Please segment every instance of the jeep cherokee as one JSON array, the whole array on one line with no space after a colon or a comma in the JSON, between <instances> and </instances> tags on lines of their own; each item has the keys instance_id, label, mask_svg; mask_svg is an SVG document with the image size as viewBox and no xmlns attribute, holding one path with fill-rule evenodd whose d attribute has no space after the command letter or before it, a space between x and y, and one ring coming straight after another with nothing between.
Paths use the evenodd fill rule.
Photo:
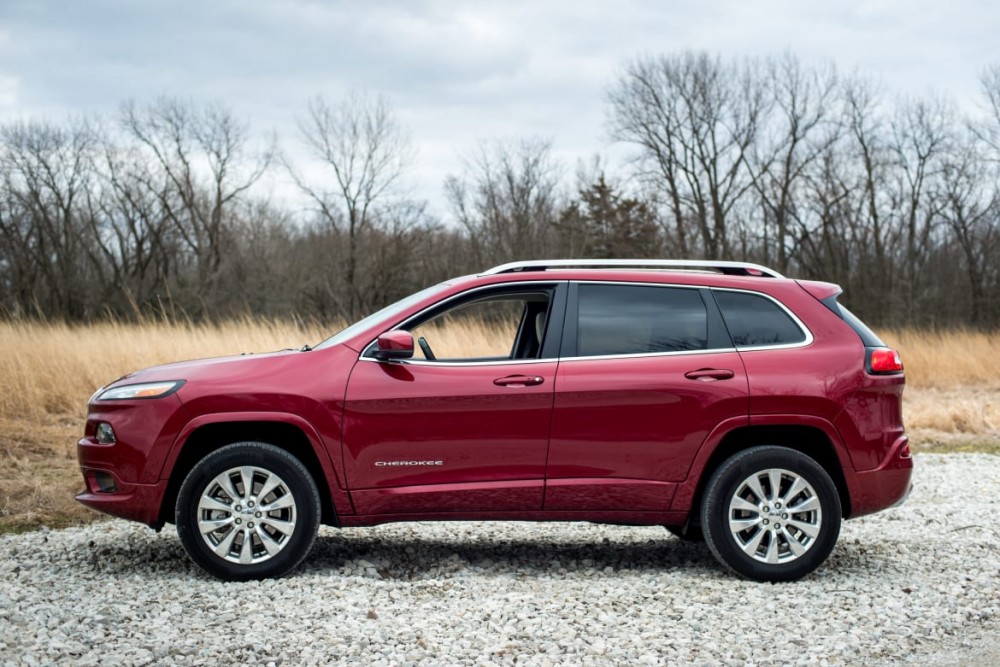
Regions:
<instances>
[{"instance_id":1,"label":"jeep cherokee","mask_svg":"<svg viewBox=\"0 0 1000 667\"><path fill-rule=\"evenodd\" d=\"M910 489L912 461L900 414L904 372L899 356L838 301L839 286L786 278L765 267L748 263L675 260L542 260L509 264L430 287L369 316L310 349L192 361L153 367L124 376L93 394L78 456L87 488L77 499L88 507L160 528L172 521L189 556L207 571L223 579L244 580L282 575L304 560L321 524L352 527L411 520L551 520L663 526L686 539L703 539L720 562L740 575L767 582L799 579L823 563L838 539L841 522L901 503Z\"/></svg>"}]
</instances>

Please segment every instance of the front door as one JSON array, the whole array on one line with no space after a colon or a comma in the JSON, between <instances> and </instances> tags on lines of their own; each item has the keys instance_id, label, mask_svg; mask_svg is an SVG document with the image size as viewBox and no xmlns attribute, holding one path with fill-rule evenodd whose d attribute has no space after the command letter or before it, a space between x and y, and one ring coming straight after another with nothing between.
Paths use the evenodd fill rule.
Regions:
<instances>
[{"instance_id":1,"label":"front door","mask_svg":"<svg viewBox=\"0 0 1000 667\"><path fill-rule=\"evenodd\" d=\"M557 363L555 349L545 343L548 329L559 335L559 325L549 326L560 290L556 285L530 285L479 290L420 315L399 327L411 332L417 344L414 359L402 362L379 362L365 352L351 373L345 403L344 438L345 470L357 514L420 514L449 512L541 510L546 454Z\"/></svg>"}]
</instances>

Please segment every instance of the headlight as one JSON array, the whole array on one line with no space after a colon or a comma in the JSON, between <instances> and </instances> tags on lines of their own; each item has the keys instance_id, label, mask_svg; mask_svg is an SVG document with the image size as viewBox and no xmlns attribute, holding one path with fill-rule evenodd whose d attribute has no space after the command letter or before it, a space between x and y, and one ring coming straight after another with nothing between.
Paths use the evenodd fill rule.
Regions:
<instances>
[{"instance_id":1,"label":"headlight","mask_svg":"<svg viewBox=\"0 0 1000 667\"><path fill-rule=\"evenodd\" d=\"M172 393L185 383L182 381L173 381L127 385L113 388L103 391L96 399L101 401L112 400L146 399L163 397Z\"/></svg>"}]
</instances>

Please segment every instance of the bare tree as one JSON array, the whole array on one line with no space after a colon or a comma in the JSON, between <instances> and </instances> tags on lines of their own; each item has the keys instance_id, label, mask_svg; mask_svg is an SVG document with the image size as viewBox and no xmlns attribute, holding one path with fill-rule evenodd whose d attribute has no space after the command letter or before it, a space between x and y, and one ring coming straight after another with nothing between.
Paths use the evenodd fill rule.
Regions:
<instances>
[{"instance_id":1,"label":"bare tree","mask_svg":"<svg viewBox=\"0 0 1000 667\"><path fill-rule=\"evenodd\" d=\"M160 179L152 172L145 185L149 192L155 194L184 246L192 253L196 268L195 292L201 301L213 292L225 252L225 227L230 209L263 176L273 160L273 145L259 150L250 149L247 124L237 119L230 110L219 104L202 106L172 98L161 98L149 106L140 107L132 101L122 106L121 125L148 153L164 178ZM169 184L170 188L162 188L163 179Z\"/></svg>"},{"instance_id":2,"label":"bare tree","mask_svg":"<svg viewBox=\"0 0 1000 667\"><path fill-rule=\"evenodd\" d=\"M162 309L196 318L251 313L340 319L373 310L417 288L492 263L544 255L640 257L668 253L763 260L793 275L838 282L846 288L845 304L873 323L929 324L960 322L986 327L1000 323L995 295L1000 289L1000 64L983 70L983 113L962 119L947 101L935 97L891 98L862 75L838 76L831 66L805 64L793 56L727 61L701 53L688 52L631 61L608 93L611 135L636 147L635 168L618 175L597 160L571 193L563 191L563 170L548 141L492 141L474 147L444 185L451 224L440 224L426 204L407 196L401 184L413 150L383 98L355 94L336 106L316 98L300 121L303 142L314 163L286 166L310 204L311 214L270 201L262 180L273 146L254 142L247 126L223 108L160 98L149 105L125 104L115 125L95 119L0 124L0 311L10 316L53 316L76 320L102 315L135 316Z\"/></svg>"},{"instance_id":3,"label":"bare tree","mask_svg":"<svg viewBox=\"0 0 1000 667\"><path fill-rule=\"evenodd\" d=\"M0 235L9 250L8 258L16 285L11 286L22 305L30 305L45 312L68 318L78 318L86 315L86 264L80 260L86 256L86 226L81 218L80 211L92 178L91 168L96 144L96 135L89 121L78 121L65 128L46 123L14 123L0 127L0 185L3 191L3 204L0 208Z\"/></svg>"},{"instance_id":4,"label":"bare tree","mask_svg":"<svg viewBox=\"0 0 1000 667\"><path fill-rule=\"evenodd\" d=\"M881 106L881 93L877 85L864 78L854 77L844 82L843 89L849 165L845 174L852 203L851 214L843 223L849 226L855 251L856 273L866 277L860 285L863 291L861 298L872 298L871 291L893 294L895 275L891 265L891 254L895 246L895 230L892 217L898 203L888 185L892 158L885 118Z\"/></svg>"},{"instance_id":5,"label":"bare tree","mask_svg":"<svg viewBox=\"0 0 1000 667\"><path fill-rule=\"evenodd\" d=\"M343 277L347 291L346 300L340 308L351 317L360 314L364 300L359 286L358 269L361 239L365 233L377 223L377 206L391 196L414 155L408 136L398 123L385 97L353 92L338 105L332 106L319 96L309 103L306 116L299 121L300 136L311 153L332 176L333 187L328 188L310 181L286 162L286 166L300 189L312 200L322 221L345 236L347 247Z\"/></svg>"},{"instance_id":6,"label":"bare tree","mask_svg":"<svg viewBox=\"0 0 1000 667\"><path fill-rule=\"evenodd\" d=\"M963 255L971 299L970 323L974 325L995 324L1000 318L1000 308L996 306L995 291L1000 285L1000 63L994 63L984 69L980 78L985 114L968 122L966 126L970 136L949 152L943 167L943 175L945 200L942 215Z\"/></svg>"},{"instance_id":7,"label":"bare tree","mask_svg":"<svg viewBox=\"0 0 1000 667\"><path fill-rule=\"evenodd\" d=\"M921 308L918 297L932 246L931 239L943 202L939 181L942 171L942 161L949 148L951 130L955 125L949 105L940 98L902 100L898 105L891 121L891 150L895 157L895 188L898 192L897 209L905 251L902 261L902 274L906 279L904 283L905 295L903 305L907 319L911 320Z\"/></svg>"},{"instance_id":8,"label":"bare tree","mask_svg":"<svg viewBox=\"0 0 1000 667\"><path fill-rule=\"evenodd\" d=\"M980 77L981 90L985 105L985 117L978 122L971 123L974 136L988 148L986 157L1000 164L1000 63L993 63L985 68Z\"/></svg>"},{"instance_id":9,"label":"bare tree","mask_svg":"<svg viewBox=\"0 0 1000 667\"><path fill-rule=\"evenodd\" d=\"M858 228L858 198L855 194L845 167L845 151L842 145L834 144L827 148L815 163L813 168L805 173L803 186L796 204L802 217L810 221L807 228L800 234L799 257L799 272L803 277L827 280L843 284L849 288L854 268L857 264L858 236L851 231Z\"/></svg>"},{"instance_id":10,"label":"bare tree","mask_svg":"<svg viewBox=\"0 0 1000 667\"><path fill-rule=\"evenodd\" d=\"M171 278L175 258L179 250L168 212L160 203L168 199L171 186L168 180L156 175L156 169L136 146L116 143L112 138L104 135L100 154L95 161L95 184L87 194L86 219L92 241L86 250L100 279L102 289L101 302L120 311L141 311L143 306L151 304ZM152 187L159 181L159 189Z\"/></svg>"},{"instance_id":11,"label":"bare tree","mask_svg":"<svg viewBox=\"0 0 1000 667\"><path fill-rule=\"evenodd\" d=\"M985 322L993 301L988 288L990 271L996 272L996 262L1000 252L1000 192L995 183L991 185L984 181L981 174L987 170L987 162L974 144L968 143L949 154L942 167L944 200L941 215L950 228L963 255L971 300L970 324L979 325Z\"/></svg>"},{"instance_id":12,"label":"bare tree","mask_svg":"<svg viewBox=\"0 0 1000 667\"><path fill-rule=\"evenodd\" d=\"M788 53L766 63L766 76L772 82L773 110L762 122L762 131L751 152L750 169L754 187L763 212L762 231L763 261L775 264L777 269L783 272L788 270L794 239L807 232L807 227L798 210L801 198L799 188L808 172L838 139L840 132L837 104L837 74L832 65L811 68L803 66L799 59Z\"/></svg>"},{"instance_id":13,"label":"bare tree","mask_svg":"<svg viewBox=\"0 0 1000 667\"><path fill-rule=\"evenodd\" d=\"M705 53L685 52L678 55L638 59L629 65L609 93L611 135L615 139L636 144L640 150L639 157L657 175L668 202L679 249L684 255L698 252L712 259L731 256L729 219L738 203L752 185L747 163L748 156L770 102L766 80L759 76L753 62L726 63ZM689 225L701 240L697 246L690 240Z\"/></svg>"},{"instance_id":14,"label":"bare tree","mask_svg":"<svg viewBox=\"0 0 1000 667\"><path fill-rule=\"evenodd\" d=\"M473 154L463 159L467 179L451 175L446 179L445 190L453 215L467 231L478 264L542 257L548 253L553 225L558 219L559 205L558 182L561 168L552 158L550 141L531 139L518 142L481 143Z\"/></svg>"}]
</instances>

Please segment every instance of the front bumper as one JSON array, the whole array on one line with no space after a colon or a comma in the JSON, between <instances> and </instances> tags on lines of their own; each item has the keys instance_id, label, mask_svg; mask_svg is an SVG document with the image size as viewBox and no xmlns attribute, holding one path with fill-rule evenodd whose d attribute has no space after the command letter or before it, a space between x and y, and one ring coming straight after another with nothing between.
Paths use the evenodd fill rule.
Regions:
<instances>
[{"instance_id":1,"label":"front bumper","mask_svg":"<svg viewBox=\"0 0 1000 667\"><path fill-rule=\"evenodd\" d=\"M86 490L76 496L76 500L87 507L115 516L144 523L152 527L159 528L163 523L159 516L161 506L167 484L166 480L153 484L141 484L124 482L110 470L82 467L83 476L87 486ZM112 488L107 484L108 477L113 481Z\"/></svg>"},{"instance_id":2,"label":"front bumper","mask_svg":"<svg viewBox=\"0 0 1000 667\"><path fill-rule=\"evenodd\" d=\"M175 394L151 400L92 401L88 407L88 415L84 436L77 442L77 457L87 488L75 498L81 504L105 513L157 527L163 523L159 513L168 483L159 478L165 458L179 429L186 421L179 397ZM112 427L114 439L111 443L98 441L97 430L102 423Z\"/></svg>"}]
</instances>

